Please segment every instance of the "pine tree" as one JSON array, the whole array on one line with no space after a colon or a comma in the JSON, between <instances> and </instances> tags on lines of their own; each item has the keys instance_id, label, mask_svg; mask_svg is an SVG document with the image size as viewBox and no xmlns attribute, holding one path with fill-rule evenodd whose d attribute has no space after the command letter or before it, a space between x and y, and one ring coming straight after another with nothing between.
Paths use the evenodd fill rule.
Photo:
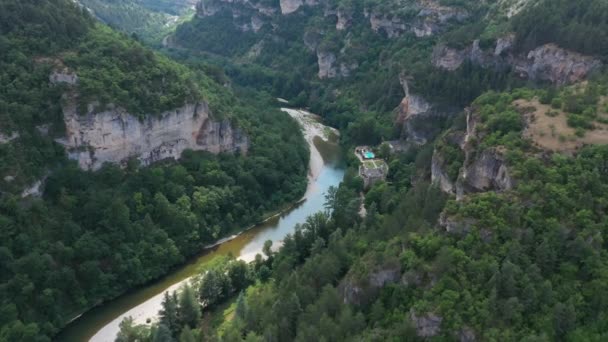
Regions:
<instances>
[{"instance_id":1,"label":"pine tree","mask_svg":"<svg viewBox=\"0 0 608 342\"><path fill-rule=\"evenodd\" d=\"M247 308L244 294L242 291L238 296L236 304L235 314L237 318L243 321L245 321L246 316L247 312Z\"/></svg>"},{"instance_id":2,"label":"pine tree","mask_svg":"<svg viewBox=\"0 0 608 342\"><path fill-rule=\"evenodd\" d=\"M179 314L179 319L182 326L186 326L192 327L196 326L199 322L201 318L201 313L200 306L193 291L192 287L188 284L186 284L180 293L179 298L179 306L178 310Z\"/></svg>"},{"instance_id":3,"label":"pine tree","mask_svg":"<svg viewBox=\"0 0 608 342\"><path fill-rule=\"evenodd\" d=\"M173 337L172 336L171 332L167 326L161 323L162 324L159 324L153 335L152 342L171 342L175 341Z\"/></svg>"},{"instance_id":4,"label":"pine tree","mask_svg":"<svg viewBox=\"0 0 608 342\"><path fill-rule=\"evenodd\" d=\"M175 292L171 295L167 292L165 292L162 304L162 308L159 313L160 319L160 324L168 328L172 335L176 336L179 331L180 326L178 316L178 305Z\"/></svg>"},{"instance_id":5,"label":"pine tree","mask_svg":"<svg viewBox=\"0 0 608 342\"><path fill-rule=\"evenodd\" d=\"M179 342L195 342L196 340L194 335L191 329L187 327L184 327L179 337Z\"/></svg>"}]
</instances>

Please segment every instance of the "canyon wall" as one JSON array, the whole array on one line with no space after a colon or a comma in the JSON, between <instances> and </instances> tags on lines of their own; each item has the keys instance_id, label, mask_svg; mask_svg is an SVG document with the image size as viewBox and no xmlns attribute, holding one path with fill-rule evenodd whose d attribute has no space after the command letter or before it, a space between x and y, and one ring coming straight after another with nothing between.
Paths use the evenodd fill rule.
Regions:
<instances>
[{"instance_id":1,"label":"canyon wall","mask_svg":"<svg viewBox=\"0 0 608 342\"><path fill-rule=\"evenodd\" d=\"M227 120L214 120L206 103L187 104L180 108L165 112L157 116L147 115L143 121L119 107L113 107L98 113L93 112L93 106L89 106L87 113L80 115L77 110L76 101L68 100L64 108L64 118L66 129L66 136L58 140L66 149L70 158L76 160L82 169L98 170L105 162L123 164L132 158L137 158L144 166L167 158L178 159L183 151L187 149L208 151L213 153L230 152L246 153L248 148L248 138Z\"/></svg>"}]
</instances>

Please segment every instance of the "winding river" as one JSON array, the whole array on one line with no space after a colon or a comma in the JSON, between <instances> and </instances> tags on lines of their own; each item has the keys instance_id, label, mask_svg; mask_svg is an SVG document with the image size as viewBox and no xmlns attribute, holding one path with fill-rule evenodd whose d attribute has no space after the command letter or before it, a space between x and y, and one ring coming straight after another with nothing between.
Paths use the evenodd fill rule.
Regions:
<instances>
[{"instance_id":1,"label":"winding river","mask_svg":"<svg viewBox=\"0 0 608 342\"><path fill-rule=\"evenodd\" d=\"M164 292L178 289L180 285L196 274L198 269L218 256L231 254L245 261L252 261L257 253L261 253L265 240L272 240L277 246L287 234L294 232L295 224L304 222L306 217L323 209L324 195L330 186L336 186L342 181L344 174L341 151L335 142L337 133L319 123L315 115L303 111L284 109L282 110L298 121L302 127L306 139L309 144L311 155L309 173L309 185L303 200L292 208L236 236L231 237L205 250L189 262L159 280L131 292L87 312L72 322L55 340L62 341L79 341L109 342L114 340L119 330L119 324L125 317L132 316L138 325L155 318L160 308Z\"/></svg>"}]
</instances>

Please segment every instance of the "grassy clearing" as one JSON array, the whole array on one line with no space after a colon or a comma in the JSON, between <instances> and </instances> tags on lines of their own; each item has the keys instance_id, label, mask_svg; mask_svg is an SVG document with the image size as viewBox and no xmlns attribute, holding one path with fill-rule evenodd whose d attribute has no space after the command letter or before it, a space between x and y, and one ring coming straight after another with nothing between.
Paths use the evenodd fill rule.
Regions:
<instances>
[{"instance_id":1,"label":"grassy clearing","mask_svg":"<svg viewBox=\"0 0 608 342\"><path fill-rule=\"evenodd\" d=\"M600 122L594 122L595 129L583 131L573 128L568 125L568 120L567 113L560 109L555 109L548 105L541 104L537 99L527 100L521 99L514 102L515 106L520 109L529 108L533 108L533 110L526 111L525 117L527 124L524 134L525 137L530 139L539 147L544 149L557 152L572 153L580 149L583 145L594 144L608 144L608 125Z\"/></svg>"}]
</instances>

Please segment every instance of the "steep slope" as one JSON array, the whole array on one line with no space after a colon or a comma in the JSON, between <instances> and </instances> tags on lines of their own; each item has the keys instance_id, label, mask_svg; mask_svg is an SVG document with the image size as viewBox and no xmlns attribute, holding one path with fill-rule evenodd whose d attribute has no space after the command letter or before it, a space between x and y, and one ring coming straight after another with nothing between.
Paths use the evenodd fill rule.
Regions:
<instances>
[{"instance_id":1,"label":"steep slope","mask_svg":"<svg viewBox=\"0 0 608 342\"><path fill-rule=\"evenodd\" d=\"M312 216L290 237L285 239L279 252L264 251L268 258L249 265L251 285L226 312L218 304L227 297L216 289L225 271L220 266L213 276L202 275L198 290L201 309L219 318L202 329L195 324L176 324L166 316L151 328L124 325L123 333L156 338L166 329L169 335L183 332L210 339L303 341L314 340L412 341L427 340L488 341L605 340L606 330L606 222L608 88L603 64L607 56L601 36L607 34L605 1L286 1L276 2L203 0L198 7L198 18L178 28L172 40L176 55L187 51L208 52L207 58L224 62L237 83L264 88L316 109L331 123L346 129L344 145L375 144L397 136L410 143L405 153L386 154L391 169L386 183L376 184L365 196L366 216L360 208L362 185L352 167L341 187L328 193L329 212Z\"/></svg>"},{"instance_id":2,"label":"steep slope","mask_svg":"<svg viewBox=\"0 0 608 342\"><path fill-rule=\"evenodd\" d=\"M75 316L128 290L159 277L206 245L259 221L265 215L299 199L305 190L308 153L298 125L272 106L272 98L244 93L235 94L203 71L194 71L146 48L139 43L96 22L85 11L70 0L12 0L0 2L0 199L0 341L48 341Z\"/></svg>"},{"instance_id":3,"label":"steep slope","mask_svg":"<svg viewBox=\"0 0 608 342\"><path fill-rule=\"evenodd\" d=\"M179 0L175 1L161 0L140 0L136 1L114 0L79 0L79 3L83 5L92 15L101 21L113 27L130 35L133 34L149 43L160 44L162 39L182 18L193 10L196 0Z\"/></svg>"},{"instance_id":4,"label":"steep slope","mask_svg":"<svg viewBox=\"0 0 608 342\"><path fill-rule=\"evenodd\" d=\"M197 17L179 26L167 45L178 56L186 54L209 60L228 64L228 74L240 85L268 89L276 95L310 107L346 133L345 138L368 144L347 127L354 121L371 133L370 141L378 142L381 136L421 141L402 118L396 121L404 129L397 133L393 128L395 108L404 101L400 80L407 79L410 91L445 113L436 113L441 117L450 117L456 107L461 109L486 90L503 90L509 87L531 84L553 84L559 86L575 83L592 77L603 69L601 51L586 48L552 32L558 22L570 28L572 39L588 31L581 21L591 7L598 11L590 17L598 32L606 32L601 24L604 11L601 1L595 1L587 7L561 2L531 7L527 1L476 2L472 1L288 1L282 2L203 0L197 6ZM533 28L535 16L543 17L543 34L533 41ZM569 18L565 13L576 10L577 16ZM540 15L554 9L552 16Z\"/></svg>"}]
</instances>

